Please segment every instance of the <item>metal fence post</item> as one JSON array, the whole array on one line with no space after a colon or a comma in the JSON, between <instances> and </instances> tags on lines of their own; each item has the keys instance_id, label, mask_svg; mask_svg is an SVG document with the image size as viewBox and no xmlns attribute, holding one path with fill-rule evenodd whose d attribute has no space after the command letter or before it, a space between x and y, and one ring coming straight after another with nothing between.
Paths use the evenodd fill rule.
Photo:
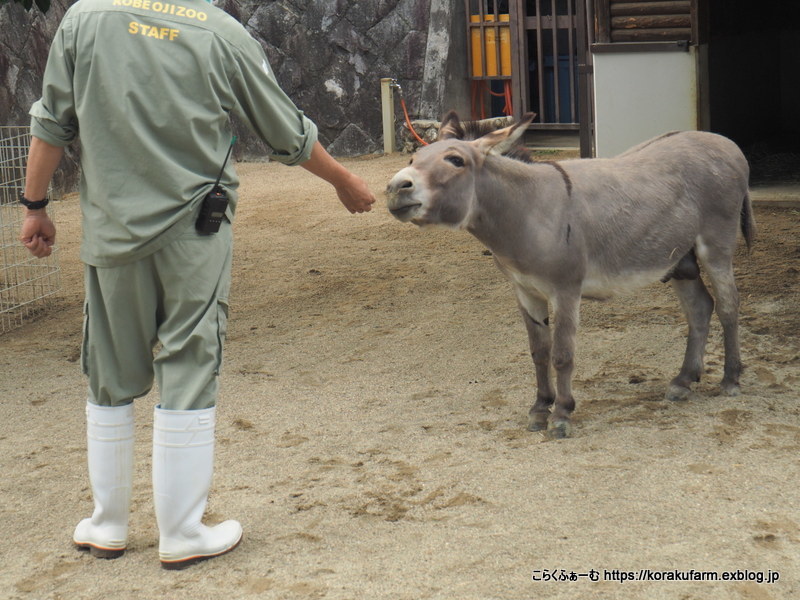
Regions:
<instances>
[{"instance_id":1,"label":"metal fence post","mask_svg":"<svg viewBox=\"0 0 800 600\"><path fill-rule=\"evenodd\" d=\"M384 154L390 154L395 152L395 129L394 106L394 97L393 86L394 80L391 78L381 78L381 85L382 122L383 126Z\"/></svg>"}]
</instances>

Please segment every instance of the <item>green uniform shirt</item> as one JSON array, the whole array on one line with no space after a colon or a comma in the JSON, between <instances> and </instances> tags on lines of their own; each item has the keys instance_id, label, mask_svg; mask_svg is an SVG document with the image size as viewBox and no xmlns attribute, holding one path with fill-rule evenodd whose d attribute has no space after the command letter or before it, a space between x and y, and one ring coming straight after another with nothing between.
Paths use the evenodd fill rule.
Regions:
<instances>
[{"instance_id":1,"label":"green uniform shirt","mask_svg":"<svg viewBox=\"0 0 800 600\"><path fill-rule=\"evenodd\" d=\"M53 145L65 146L80 136L82 177L80 187L83 221L82 260L99 267L125 264L143 257L169 244L196 219L201 200L210 189L221 168L232 137L229 114L240 116L272 149L271 158L290 165L306 161L317 138L317 129L279 88L261 46L231 16L201 0L154 1L150 0L80 0L67 11L52 44L44 77L42 98L31 107L32 134ZM228 216L233 219L238 181L230 161L221 179L231 198Z\"/></svg>"}]
</instances>

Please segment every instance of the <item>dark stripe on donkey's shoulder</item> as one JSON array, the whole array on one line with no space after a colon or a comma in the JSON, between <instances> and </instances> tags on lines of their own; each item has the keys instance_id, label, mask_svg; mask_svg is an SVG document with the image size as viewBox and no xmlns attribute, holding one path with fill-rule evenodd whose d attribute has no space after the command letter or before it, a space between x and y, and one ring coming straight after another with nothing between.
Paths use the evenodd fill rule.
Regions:
<instances>
[{"instance_id":1,"label":"dark stripe on donkey's shoulder","mask_svg":"<svg viewBox=\"0 0 800 600\"><path fill-rule=\"evenodd\" d=\"M557 162L551 161L542 161L537 164L543 164L548 165L556 169L561 175L566 187L568 196L571 196L572 190L572 182L568 174L564 168Z\"/></svg>"}]
</instances>

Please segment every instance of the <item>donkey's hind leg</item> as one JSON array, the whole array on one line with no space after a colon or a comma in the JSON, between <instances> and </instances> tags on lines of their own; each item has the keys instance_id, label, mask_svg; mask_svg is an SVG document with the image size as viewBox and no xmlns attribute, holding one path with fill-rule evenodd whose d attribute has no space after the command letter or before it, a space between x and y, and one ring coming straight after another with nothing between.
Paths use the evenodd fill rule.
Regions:
<instances>
[{"instance_id":1,"label":"donkey's hind leg","mask_svg":"<svg viewBox=\"0 0 800 600\"><path fill-rule=\"evenodd\" d=\"M666 393L666 399L674 401L687 399L691 391L691 385L700 380L703 370L703 360L714 303L702 280L699 276L694 279L672 280L672 285L678 296L689 327L686 350L683 364L679 373L671 382Z\"/></svg>"},{"instance_id":2,"label":"donkey's hind leg","mask_svg":"<svg viewBox=\"0 0 800 600\"><path fill-rule=\"evenodd\" d=\"M739 378L742 370L738 329L739 296L734 277L732 261L729 256L724 260L714 261L704 260L703 265L710 281L716 301L716 312L723 328L723 332L725 356L723 378L721 382L721 390L723 394L730 396L736 396L740 394Z\"/></svg>"},{"instance_id":3,"label":"donkey's hind leg","mask_svg":"<svg viewBox=\"0 0 800 600\"><path fill-rule=\"evenodd\" d=\"M530 350L536 372L537 388L536 400L529 412L528 430L537 431L546 429L551 408L555 399L555 394L552 386L550 369L551 359L551 339L548 314L548 305L546 300L518 291L519 308L527 330Z\"/></svg>"},{"instance_id":4,"label":"donkey's hind leg","mask_svg":"<svg viewBox=\"0 0 800 600\"><path fill-rule=\"evenodd\" d=\"M570 417L575 407L575 401L572 394L572 378L574 370L574 362L576 342L576 335L579 322L580 310L580 290L566 288L553 299L554 325L552 352L552 361L556 376L556 399L548 425L548 435L553 438L562 438L569 437L571 429Z\"/></svg>"}]
</instances>

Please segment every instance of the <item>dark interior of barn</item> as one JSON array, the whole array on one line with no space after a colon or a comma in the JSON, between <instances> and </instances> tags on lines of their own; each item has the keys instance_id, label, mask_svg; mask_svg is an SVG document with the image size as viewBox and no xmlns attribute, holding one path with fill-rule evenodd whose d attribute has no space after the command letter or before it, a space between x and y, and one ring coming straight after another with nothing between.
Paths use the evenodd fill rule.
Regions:
<instances>
[{"instance_id":1,"label":"dark interior of barn","mask_svg":"<svg viewBox=\"0 0 800 600\"><path fill-rule=\"evenodd\" d=\"M753 183L773 181L800 181L800 6L793 0L710 0L708 19L709 25L709 105L710 129L733 139L744 149L751 163Z\"/></svg>"}]
</instances>

